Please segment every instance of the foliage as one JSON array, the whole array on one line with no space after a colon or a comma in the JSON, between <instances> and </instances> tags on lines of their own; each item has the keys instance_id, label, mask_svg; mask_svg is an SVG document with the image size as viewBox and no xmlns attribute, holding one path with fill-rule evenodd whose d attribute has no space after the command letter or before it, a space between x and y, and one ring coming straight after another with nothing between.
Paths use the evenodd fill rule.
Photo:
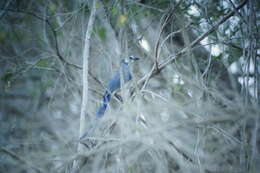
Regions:
<instances>
[{"instance_id":1,"label":"foliage","mask_svg":"<svg viewBox=\"0 0 260 173\"><path fill-rule=\"evenodd\" d=\"M259 22L255 21L259 13L259 4L256 0L248 1L238 9L234 10L243 1L159 0L101 0L96 2L97 14L91 40L88 81L89 85L86 121L87 130L94 126L96 127L90 135L79 141L80 114L82 94L82 61L85 34L91 9L91 1L64 1L56 0L44 1L40 0L16 1L6 0L0 3L0 157L0 172L72 172L73 160L85 160L84 165L80 172L223 172L245 172L256 173L259 169L259 91L259 73L260 69L258 48ZM95 115L108 82L119 67L120 60L130 55L140 56L140 61L132 66L133 80L125 84L120 90L113 93L113 97L103 118L97 119ZM77 153L76 146L80 143L86 148L85 152ZM239 72L232 72L231 68L235 63ZM200 36L204 36L202 40L195 42ZM217 25L220 20L224 21Z\"/></svg>"}]
</instances>

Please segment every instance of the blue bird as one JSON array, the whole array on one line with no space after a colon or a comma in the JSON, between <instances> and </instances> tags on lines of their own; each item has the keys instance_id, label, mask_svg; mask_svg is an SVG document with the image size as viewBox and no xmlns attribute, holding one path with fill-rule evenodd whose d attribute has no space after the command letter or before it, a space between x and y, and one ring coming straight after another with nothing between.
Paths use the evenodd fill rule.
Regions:
<instances>
[{"instance_id":1,"label":"blue bird","mask_svg":"<svg viewBox=\"0 0 260 173\"><path fill-rule=\"evenodd\" d=\"M107 108L108 104L110 101L112 97L112 94L113 92L121 87L121 75L119 70L110 81L109 80L108 86L103 97L102 102L96 113L96 117L99 118L103 117ZM129 61L132 61L139 60L139 57L131 56L122 60L121 59L120 67L122 72L123 82L124 83L128 82L128 81L132 80L131 70L130 69L129 65ZM84 138L93 132L98 125L98 121L96 120L89 130L79 139L83 139Z\"/></svg>"},{"instance_id":2,"label":"blue bird","mask_svg":"<svg viewBox=\"0 0 260 173\"><path fill-rule=\"evenodd\" d=\"M97 117L101 117L103 116L105 112L109 102L110 102L112 94L115 90L119 89L121 85L121 77L119 70L110 81L103 97L102 103L100 107L98 109L96 115ZM133 56L131 56L122 60L121 61L120 66L122 69L122 73L123 81L124 83L129 81L133 78L132 77L129 65L129 60L134 61L139 59L140 58Z\"/></svg>"}]
</instances>

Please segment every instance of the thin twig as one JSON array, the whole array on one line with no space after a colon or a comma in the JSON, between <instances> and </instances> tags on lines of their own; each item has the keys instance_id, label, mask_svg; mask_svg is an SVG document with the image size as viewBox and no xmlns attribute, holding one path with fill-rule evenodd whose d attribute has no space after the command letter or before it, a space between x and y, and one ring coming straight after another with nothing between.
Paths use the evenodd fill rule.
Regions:
<instances>
[{"instance_id":1,"label":"thin twig","mask_svg":"<svg viewBox=\"0 0 260 173\"><path fill-rule=\"evenodd\" d=\"M59 46L57 37L57 33L56 31L48 19L46 19L38 15L33 12L21 10L7 9L0 9L1 10L3 11L7 11L17 13L21 13L29 15L34 17L42 21L46 22L46 23L49 27L54 37L54 41L56 53L57 57L66 65L68 65L74 67L78 69L82 69L83 68L75 64L69 62L61 55Z\"/></svg>"},{"instance_id":2,"label":"thin twig","mask_svg":"<svg viewBox=\"0 0 260 173\"><path fill-rule=\"evenodd\" d=\"M46 22L49 27L51 30L53 34L55 43L56 54L59 59L65 64L63 65L68 65L77 69L82 70L82 67L80 66L67 61L62 55L61 55L57 38L57 31L51 24L48 19L46 19L32 12L19 10L9 9L0 9L0 10L5 11L7 11L17 13L21 13L29 15L34 17L42 21ZM89 70L89 75L99 84L104 88L105 88L101 81L96 78Z\"/></svg>"},{"instance_id":3,"label":"thin twig","mask_svg":"<svg viewBox=\"0 0 260 173\"><path fill-rule=\"evenodd\" d=\"M25 164L32 168L37 172L42 173L46 172L40 168L39 168L35 166L31 163L19 156L13 152L5 148L1 147L0 146L0 151L9 155L14 159L18 161L23 164Z\"/></svg>"},{"instance_id":4,"label":"thin twig","mask_svg":"<svg viewBox=\"0 0 260 173\"><path fill-rule=\"evenodd\" d=\"M162 48L166 41L171 37L172 37L177 34L182 32L183 30L187 28L191 25L193 24L191 23L188 24L182 28L176 31L172 32L165 37L160 45L160 47L159 47L157 56L159 56Z\"/></svg>"},{"instance_id":5,"label":"thin twig","mask_svg":"<svg viewBox=\"0 0 260 173\"><path fill-rule=\"evenodd\" d=\"M247 23L241 14L240 14L235 5L232 1L233 0L228 0L237 14L246 25Z\"/></svg>"},{"instance_id":6,"label":"thin twig","mask_svg":"<svg viewBox=\"0 0 260 173\"><path fill-rule=\"evenodd\" d=\"M230 12L221 19L207 31L200 36L189 45L188 46L184 48L176 54L175 55L171 55L163 62L159 64L159 71L163 70L166 66L170 64L179 57L180 57L184 54L187 53L188 49L188 48L192 48L198 44L205 38L210 34L215 31L218 27L235 14L235 10L233 10ZM146 75L138 81L138 84L147 83L146 81L147 81L153 76L157 74L158 74L155 68L153 67L152 67L151 71ZM245 0L241 2L236 8L238 10L241 8L246 4L248 0Z\"/></svg>"},{"instance_id":7,"label":"thin twig","mask_svg":"<svg viewBox=\"0 0 260 173\"><path fill-rule=\"evenodd\" d=\"M155 46L155 66L157 71L159 71L158 60L158 52L160 51L158 51L160 43L160 38L163 31L165 27L168 23L170 18L173 16L173 12L170 10L167 11L169 12L165 14L166 17L161 27L160 28L158 35L158 36ZM163 15L162 18L164 17Z\"/></svg>"},{"instance_id":8,"label":"thin twig","mask_svg":"<svg viewBox=\"0 0 260 173\"><path fill-rule=\"evenodd\" d=\"M202 79L205 75L206 75L209 70L211 64L212 56L211 52L212 48L212 46L210 46L210 51L208 63L205 70L201 76Z\"/></svg>"},{"instance_id":9,"label":"thin twig","mask_svg":"<svg viewBox=\"0 0 260 173\"><path fill-rule=\"evenodd\" d=\"M173 9L171 8L170 7L168 11L165 15L166 17L163 23L161 28L160 29L158 36L158 38L155 45L155 64L156 70L159 72L160 71L159 66L158 60L159 56L159 52L160 38L165 27L167 25L174 14L175 11L181 3L183 1L181 0L180 0ZM163 15L162 19L164 17Z\"/></svg>"},{"instance_id":10,"label":"thin twig","mask_svg":"<svg viewBox=\"0 0 260 173\"><path fill-rule=\"evenodd\" d=\"M146 8L158 11L162 13L166 12L166 10L161 10L163 9L158 8L148 5L138 2L134 2L134 4L141 6L145 8Z\"/></svg>"},{"instance_id":11,"label":"thin twig","mask_svg":"<svg viewBox=\"0 0 260 173\"><path fill-rule=\"evenodd\" d=\"M3 8L8 8L8 7L10 4L12 0L10 0L6 2L4 6L6 6ZM3 10L2 14L1 12L0 15L0 20L5 16L6 12L6 11Z\"/></svg>"}]
</instances>

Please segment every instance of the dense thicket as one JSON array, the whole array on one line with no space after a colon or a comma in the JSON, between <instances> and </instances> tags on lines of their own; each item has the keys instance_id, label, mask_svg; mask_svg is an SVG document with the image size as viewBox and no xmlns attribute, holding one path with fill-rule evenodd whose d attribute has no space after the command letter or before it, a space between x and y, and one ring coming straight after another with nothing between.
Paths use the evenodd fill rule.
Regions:
<instances>
[{"instance_id":1,"label":"dense thicket","mask_svg":"<svg viewBox=\"0 0 260 173\"><path fill-rule=\"evenodd\" d=\"M258 0L186 0L94 0L96 11L89 45L85 38L87 31L90 27L88 24L91 12L93 12L92 1L40 0L1 0L0 6L0 172L143 172L178 172L182 173L193 172L213 173L220 172L246 172L255 173L260 170L259 99L260 88L259 11L260 6ZM137 56L141 59L132 66L133 80L127 83L119 90L114 93L104 117L97 119L96 112L109 81L115 72L119 70L120 60L131 55ZM88 77L83 79L83 61L86 49L90 46L88 60ZM81 122L83 85L87 89L85 121ZM86 138L79 140L79 127L86 127L86 131L95 125L97 127ZM80 162L79 169L75 169L75 164ZM82 150L77 150L77 146L82 146Z\"/></svg>"}]
</instances>

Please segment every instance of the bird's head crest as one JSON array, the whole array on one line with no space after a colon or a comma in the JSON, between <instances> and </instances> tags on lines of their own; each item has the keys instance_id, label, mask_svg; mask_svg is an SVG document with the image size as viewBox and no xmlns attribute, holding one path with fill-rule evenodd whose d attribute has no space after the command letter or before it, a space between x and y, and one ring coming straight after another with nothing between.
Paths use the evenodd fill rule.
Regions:
<instances>
[{"instance_id":1,"label":"bird's head crest","mask_svg":"<svg viewBox=\"0 0 260 173\"><path fill-rule=\"evenodd\" d=\"M132 62L140 59L140 58L132 55L122 60L123 63L128 64L130 62Z\"/></svg>"}]
</instances>

